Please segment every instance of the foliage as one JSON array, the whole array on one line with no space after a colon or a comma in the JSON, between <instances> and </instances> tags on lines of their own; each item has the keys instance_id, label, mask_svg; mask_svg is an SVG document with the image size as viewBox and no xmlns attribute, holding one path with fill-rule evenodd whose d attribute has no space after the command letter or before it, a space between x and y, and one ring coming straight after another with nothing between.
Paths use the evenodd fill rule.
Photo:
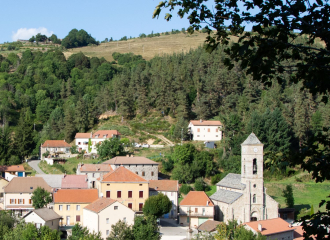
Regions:
<instances>
[{"instance_id":1,"label":"foliage","mask_svg":"<svg viewBox=\"0 0 330 240\"><path fill-rule=\"evenodd\" d=\"M291 184L288 184L284 190L283 191L283 197L285 197L285 201L287 205L287 207L292 208L294 207L294 202L293 189Z\"/></svg>"},{"instance_id":2,"label":"foliage","mask_svg":"<svg viewBox=\"0 0 330 240\"><path fill-rule=\"evenodd\" d=\"M77 147L78 149L77 145L75 145L71 147L70 150L71 154L74 154L78 153Z\"/></svg>"},{"instance_id":3,"label":"foliage","mask_svg":"<svg viewBox=\"0 0 330 240\"><path fill-rule=\"evenodd\" d=\"M172 170L174 167L174 160L173 162L172 157L168 157L167 160L162 159L162 166L165 171L168 172L172 171Z\"/></svg>"},{"instance_id":4,"label":"foliage","mask_svg":"<svg viewBox=\"0 0 330 240\"><path fill-rule=\"evenodd\" d=\"M134 238L132 228L132 226L129 226L126 222L119 220L117 223L112 225L111 227L111 231L108 237L107 236L107 240L133 240Z\"/></svg>"},{"instance_id":5,"label":"foliage","mask_svg":"<svg viewBox=\"0 0 330 240\"><path fill-rule=\"evenodd\" d=\"M33 191L31 198L32 202L32 206L36 209L42 208L47 206L48 203L52 202L52 198L51 193L45 190L44 188L39 187Z\"/></svg>"},{"instance_id":6,"label":"foliage","mask_svg":"<svg viewBox=\"0 0 330 240\"><path fill-rule=\"evenodd\" d=\"M190 185L186 184L182 184L182 186L180 188L180 193L185 194L185 195L189 193L192 189Z\"/></svg>"},{"instance_id":7,"label":"foliage","mask_svg":"<svg viewBox=\"0 0 330 240\"><path fill-rule=\"evenodd\" d=\"M96 233L90 233L86 226L85 228L79 224L75 224L73 228L72 229L72 235L68 237L68 240L102 240L100 232Z\"/></svg>"},{"instance_id":8,"label":"foliage","mask_svg":"<svg viewBox=\"0 0 330 240\"><path fill-rule=\"evenodd\" d=\"M94 44L98 45L98 44L94 38L84 30L82 29L78 31L77 29L72 29L66 37L62 40L61 45L66 48L74 48L79 47L86 46L90 44Z\"/></svg>"},{"instance_id":9,"label":"foliage","mask_svg":"<svg viewBox=\"0 0 330 240\"><path fill-rule=\"evenodd\" d=\"M92 149L92 144L91 139L89 139L88 144L88 153L90 153Z\"/></svg>"},{"instance_id":10,"label":"foliage","mask_svg":"<svg viewBox=\"0 0 330 240\"><path fill-rule=\"evenodd\" d=\"M63 173L65 173L65 169L64 169L63 165L59 164L60 163L55 163L53 166Z\"/></svg>"},{"instance_id":11,"label":"foliage","mask_svg":"<svg viewBox=\"0 0 330 240\"><path fill-rule=\"evenodd\" d=\"M210 189L210 187L204 182L202 178L198 178L195 180L194 187L195 191L209 191Z\"/></svg>"},{"instance_id":12,"label":"foliage","mask_svg":"<svg viewBox=\"0 0 330 240\"><path fill-rule=\"evenodd\" d=\"M214 185L218 183L224 176L224 174L223 173L219 173L211 177L211 184Z\"/></svg>"},{"instance_id":13,"label":"foliage","mask_svg":"<svg viewBox=\"0 0 330 240\"><path fill-rule=\"evenodd\" d=\"M153 196L151 196L146 200L144 205L143 210L144 215L148 217L150 215L152 215L158 218L169 212L171 212L170 211L172 207L172 203L167 196L161 193L158 194Z\"/></svg>"},{"instance_id":14,"label":"foliage","mask_svg":"<svg viewBox=\"0 0 330 240\"><path fill-rule=\"evenodd\" d=\"M187 132L188 125L188 121L181 117L176 124L172 135L174 139L187 140L189 140L188 131ZM182 113L184 112L180 111L181 114L184 114ZM188 112L186 116L187 118L188 114Z\"/></svg>"},{"instance_id":15,"label":"foliage","mask_svg":"<svg viewBox=\"0 0 330 240\"><path fill-rule=\"evenodd\" d=\"M161 237L159 231L158 233L158 228L157 224L156 217L152 216L145 217L141 216L136 216L134 220L133 230L133 234L135 239L141 239L156 240L160 240Z\"/></svg>"},{"instance_id":16,"label":"foliage","mask_svg":"<svg viewBox=\"0 0 330 240\"><path fill-rule=\"evenodd\" d=\"M109 159L119 155L121 155L124 153L124 149L123 146L120 141L119 138L114 137L109 140L106 140L96 145L97 151L98 154L100 159Z\"/></svg>"},{"instance_id":17,"label":"foliage","mask_svg":"<svg viewBox=\"0 0 330 240\"><path fill-rule=\"evenodd\" d=\"M46 152L41 155L46 158L47 157L51 154L50 153L48 150Z\"/></svg>"}]
</instances>

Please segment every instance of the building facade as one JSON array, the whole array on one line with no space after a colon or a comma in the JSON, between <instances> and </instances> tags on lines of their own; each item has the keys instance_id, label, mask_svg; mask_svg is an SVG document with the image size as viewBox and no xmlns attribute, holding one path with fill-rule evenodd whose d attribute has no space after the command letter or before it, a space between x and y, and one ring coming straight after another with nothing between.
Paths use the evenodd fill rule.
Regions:
<instances>
[{"instance_id":1,"label":"building facade","mask_svg":"<svg viewBox=\"0 0 330 240\"><path fill-rule=\"evenodd\" d=\"M229 220L236 220L240 223L269 219L278 217L278 203L267 194L263 182L263 145L255 135L254 133L251 133L247 139L241 144L242 151L241 160L241 174L229 174L217 184L217 192L210 197L215 205L216 215L215 219L226 222Z\"/></svg>"},{"instance_id":2,"label":"building facade","mask_svg":"<svg viewBox=\"0 0 330 240\"><path fill-rule=\"evenodd\" d=\"M25 170L23 165L13 165L9 166L0 166L0 177L1 177L9 181L10 181L15 177L25 177Z\"/></svg>"},{"instance_id":3,"label":"building facade","mask_svg":"<svg viewBox=\"0 0 330 240\"><path fill-rule=\"evenodd\" d=\"M61 218L54 210L47 208L39 208L41 209L36 209L31 211L27 214L24 217L25 222L34 224L38 229L42 226L47 226L51 229L54 230L58 230L59 228L59 222Z\"/></svg>"},{"instance_id":4,"label":"building facade","mask_svg":"<svg viewBox=\"0 0 330 240\"><path fill-rule=\"evenodd\" d=\"M49 154L48 156L52 157L61 156L69 156L70 154L70 150L71 146L64 140L46 140L40 147L40 159L43 160L47 157L44 156L44 153L49 152Z\"/></svg>"},{"instance_id":5,"label":"building facade","mask_svg":"<svg viewBox=\"0 0 330 240\"><path fill-rule=\"evenodd\" d=\"M219 121L215 121L195 120L191 120L188 126L188 132L191 136L191 140L200 141L220 141L222 138L222 123Z\"/></svg>"},{"instance_id":6,"label":"building facade","mask_svg":"<svg viewBox=\"0 0 330 240\"><path fill-rule=\"evenodd\" d=\"M78 164L78 165L76 173L78 175L86 175L88 180L88 188L96 188L96 183L97 179L113 170L110 164L82 164Z\"/></svg>"}]
</instances>

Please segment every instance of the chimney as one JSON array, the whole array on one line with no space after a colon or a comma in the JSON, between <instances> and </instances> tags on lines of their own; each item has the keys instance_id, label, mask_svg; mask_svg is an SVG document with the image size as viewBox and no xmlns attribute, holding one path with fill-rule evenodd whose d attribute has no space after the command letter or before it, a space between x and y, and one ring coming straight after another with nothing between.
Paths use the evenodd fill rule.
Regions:
<instances>
[{"instance_id":1,"label":"chimney","mask_svg":"<svg viewBox=\"0 0 330 240\"><path fill-rule=\"evenodd\" d=\"M258 231L262 232L262 224L258 224Z\"/></svg>"},{"instance_id":2,"label":"chimney","mask_svg":"<svg viewBox=\"0 0 330 240\"><path fill-rule=\"evenodd\" d=\"M64 141L65 142L66 142L65 138Z\"/></svg>"},{"instance_id":3,"label":"chimney","mask_svg":"<svg viewBox=\"0 0 330 240\"><path fill-rule=\"evenodd\" d=\"M202 123L202 121L204 120L200 119L200 123Z\"/></svg>"}]
</instances>

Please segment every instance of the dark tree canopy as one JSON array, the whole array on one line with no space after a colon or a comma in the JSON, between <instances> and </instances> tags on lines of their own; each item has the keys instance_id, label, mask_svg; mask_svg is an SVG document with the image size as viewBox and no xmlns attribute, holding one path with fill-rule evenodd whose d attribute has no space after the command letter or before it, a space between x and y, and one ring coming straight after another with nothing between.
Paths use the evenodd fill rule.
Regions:
<instances>
[{"instance_id":1,"label":"dark tree canopy","mask_svg":"<svg viewBox=\"0 0 330 240\"><path fill-rule=\"evenodd\" d=\"M79 47L86 46L90 44L95 44L97 45L98 43L93 37L84 30L82 29L78 31L77 29L72 29L69 33L62 41L61 45L66 48L74 48Z\"/></svg>"},{"instance_id":2,"label":"dark tree canopy","mask_svg":"<svg viewBox=\"0 0 330 240\"><path fill-rule=\"evenodd\" d=\"M33 191L31 198L32 202L32 206L36 209L42 208L47 206L48 203L52 202L52 198L51 193L44 189L44 188L39 187Z\"/></svg>"},{"instance_id":3,"label":"dark tree canopy","mask_svg":"<svg viewBox=\"0 0 330 240\"><path fill-rule=\"evenodd\" d=\"M155 216L158 218L164 215L165 214L169 213L172 207L172 203L167 196L161 193L158 194L154 196L151 196L146 200L143 208L143 212L146 216L151 215Z\"/></svg>"}]
</instances>

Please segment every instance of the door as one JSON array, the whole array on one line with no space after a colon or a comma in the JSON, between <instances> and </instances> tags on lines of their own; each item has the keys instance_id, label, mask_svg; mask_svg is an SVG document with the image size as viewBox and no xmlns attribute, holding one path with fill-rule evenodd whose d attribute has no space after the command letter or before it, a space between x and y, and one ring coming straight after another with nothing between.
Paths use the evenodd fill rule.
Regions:
<instances>
[{"instance_id":1,"label":"door","mask_svg":"<svg viewBox=\"0 0 330 240\"><path fill-rule=\"evenodd\" d=\"M165 218L169 218L169 213L165 214L162 216Z\"/></svg>"},{"instance_id":2,"label":"door","mask_svg":"<svg viewBox=\"0 0 330 240\"><path fill-rule=\"evenodd\" d=\"M18 177L23 177L23 172L18 172Z\"/></svg>"},{"instance_id":3,"label":"door","mask_svg":"<svg viewBox=\"0 0 330 240\"><path fill-rule=\"evenodd\" d=\"M68 215L66 218L66 225L70 225L70 217Z\"/></svg>"},{"instance_id":4,"label":"door","mask_svg":"<svg viewBox=\"0 0 330 240\"><path fill-rule=\"evenodd\" d=\"M199 225L207 221L209 219L207 218L198 218L198 225Z\"/></svg>"}]
</instances>

